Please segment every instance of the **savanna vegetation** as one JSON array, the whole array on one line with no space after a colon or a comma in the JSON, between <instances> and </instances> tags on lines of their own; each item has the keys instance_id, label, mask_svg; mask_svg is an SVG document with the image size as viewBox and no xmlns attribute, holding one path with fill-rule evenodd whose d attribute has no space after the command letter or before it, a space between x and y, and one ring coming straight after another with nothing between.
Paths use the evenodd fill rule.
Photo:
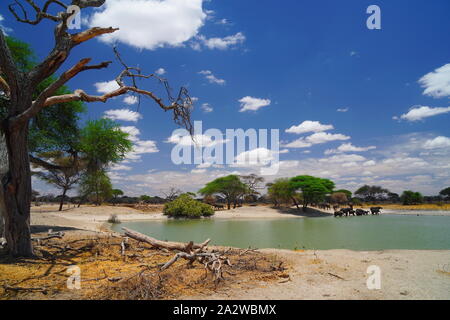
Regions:
<instances>
[{"instance_id":1,"label":"savanna vegetation","mask_svg":"<svg viewBox=\"0 0 450 320\"><path fill-rule=\"evenodd\" d=\"M170 217L179 218L184 217L189 218L193 218L208 217L214 215L214 211L210 205L203 203L192 198L192 196L188 194L182 194L177 198L169 202L164 205L163 213Z\"/></svg>"}]
</instances>

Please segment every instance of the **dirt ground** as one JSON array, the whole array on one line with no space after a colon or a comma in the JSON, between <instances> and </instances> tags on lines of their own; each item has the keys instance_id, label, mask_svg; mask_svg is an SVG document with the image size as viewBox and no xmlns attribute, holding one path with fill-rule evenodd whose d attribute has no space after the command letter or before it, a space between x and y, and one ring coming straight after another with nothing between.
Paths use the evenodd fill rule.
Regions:
<instances>
[{"instance_id":1,"label":"dirt ground","mask_svg":"<svg viewBox=\"0 0 450 320\"><path fill-rule=\"evenodd\" d=\"M187 295L210 295L220 289L231 288L238 290L243 286L249 286L257 281L271 282L282 281L288 277L287 266L273 254L256 252L248 250L215 247L209 250L221 252L231 261L232 266L224 266L224 280L215 281L214 275L206 271L203 265L196 261L190 268L185 260L180 260L164 271L160 271L160 266L170 260L176 253L152 248L148 245L130 239L124 256L120 245L123 237L89 232L79 232L60 239L43 240L35 246L36 259L15 259L7 257L0 257L0 299L159 299L175 299ZM77 272L74 267L79 268L80 282L80 289L70 289L67 284L70 276Z\"/></svg>"},{"instance_id":2,"label":"dirt ground","mask_svg":"<svg viewBox=\"0 0 450 320\"><path fill-rule=\"evenodd\" d=\"M209 296L200 295L184 297L188 299L253 299L264 300L279 299L286 300L309 299L336 299L343 300L364 299L377 300L392 299L396 300L411 299L450 299L450 251L427 251L405 250L362 252L346 250L303 251L297 252L285 250L265 249L263 253L273 253L292 267L289 272L289 281L282 283L260 283L254 286L250 286L241 291L225 290L219 290L216 294ZM381 273L381 290L369 290L366 283L369 276L368 267L373 265L378 266Z\"/></svg>"}]
</instances>

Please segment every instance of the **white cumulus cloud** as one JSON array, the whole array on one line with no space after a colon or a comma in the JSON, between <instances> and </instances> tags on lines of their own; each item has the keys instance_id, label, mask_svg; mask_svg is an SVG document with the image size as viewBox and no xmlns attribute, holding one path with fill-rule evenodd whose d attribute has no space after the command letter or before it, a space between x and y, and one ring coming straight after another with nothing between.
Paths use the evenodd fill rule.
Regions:
<instances>
[{"instance_id":1,"label":"white cumulus cloud","mask_svg":"<svg viewBox=\"0 0 450 320\"><path fill-rule=\"evenodd\" d=\"M284 146L284 147L291 148L306 148L316 144L320 144L333 141L342 140L349 140L350 138L351 137L341 134L334 134L323 132L317 132L305 138L305 137L300 138L289 143L285 145Z\"/></svg>"},{"instance_id":2,"label":"white cumulus cloud","mask_svg":"<svg viewBox=\"0 0 450 320\"><path fill-rule=\"evenodd\" d=\"M325 151L325 154L336 154L348 152L362 152L371 150L376 148L375 146L361 147L354 146L352 143L343 143L336 149L329 149Z\"/></svg>"},{"instance_id":3,"label":"white cumulus cloud","mask_svg":"<svg viewBox=\"0 0 450 320\"><path fill-rule=\"evenodd\" d=\"M423 147L426 149L433 149L450 148L450 138L443 136L439 136L432 139L428 140L424 143Z\"/></svg>"},{"instance_id":4,"label":"white cumulus cloud","mask_svg":"<svg viewBox=\"0 0 450 320\"><path fill-rule=\"evenodd\" d=\"M138 98L135 96L130 95L126 96L123 100L123 102L129 105L132 105L137 103L138 102Z\"/></svg>"},{"instance_id":5,"label":"white cumulus cloud","mask_svg":"<svg viewBox=\"0 0 450 320\"><path fill-rule=\"evenodd\" d=\"M204 75L207 80L211 83L213 83L221 85L225 85L226 81L222 79L216 77L212 72L213 71L207 70L203 70L197 73Z\"/></svg>"},{"instance_id":6,"label":"white cumulus cloud","mask_svg":"<svg viewBox=\"0 0 450 320\"><path fill-rule=\"evenodd\" d=\"M94 84L94 85L99 93L106 93L119 89L119 86L115 80L110 80L112 81L103 82L99 82Z\"/></svg>"},{"instance_id":7,"label":"white cumulus cloud","mask_svg":"<svg viewBox=\"0 0 450 320\"><path fill-rule=\"evenodd\" d=\"M198 31L203 25L207 16L202 8L203 0L108 0L100 9L95 11L89 21L90 26L103 27L116 27L121 29L112 34L102 36L101 40L108 43L121 42L140 49L146 49L153 50L157 48L166 46L173 47L180 46L197 35Z\"/></svg>"},{"instance_id":8,"label":"white cumulus cloud","mask_svg":"<svg viewBox=\"0 0 450 320\"><path fill-rule=\"evenodd\" d=\"M235 166L240 167L253 166L257 165L258 166L264 166L268 164L275 159L275 152L266 148L257 148L252 150L246 151L241 153L235 157Z\"/></svg>"},{"instance_id":9,"label":"white cumulus cloud","mask_svg":"<svg viewBox=\"0 0 450 320\"><path fill-rule=\"evenodd\" d=\"M217 37L207 38L205 36L201 35L195 38L198 41L194 41L191 46L196 50L200 50L202 45L212 50L213 49L225 50L229 48L235 47L235 46L243 43L246 39L245 35L241 32L236 33L236 34L220 38L221 37Z\"/></svg>"},{"instance_id":10,"label":"white cumulus cloud","mask_svg":"<svg viewBox=\"0 0 450 320\"><path fill-rule=\"evenodd\" d=\"M313 121L308 120L304 121L300 124L296 126L292 126L284 131L288 133L293 133L300 134L310 132L320 132L329 130L334 129L333 125L330 125L322 124L318 121Z\"/></svg>"},{"instance_id":11,"label":"white cumulus cloud","mask_svg":"<svg viewBox=\"0 0 450 320\"><path fill-rule=\"evenodd\" d=\"M400 115L400 119L401 119L409 121L419 121L423 119L441 114L444 114L450 112L450 107L438 107L418 106L414 106L405 114ZM394 119L398 119L398 117L394 117Z\"/></svg>"},{"instance_id":12,"label":"white cumulus cloud","mask_svg":"<svg viewBox=\"0 0 450 320\"><path fill-rule=\"evenodd\" d=\"M117 120L135 122L136 122L143 117L140 113L126 109L118 109L114 110L108 110L104 112L105 118L108 118L113 120Z\"/></svg>"},{"instance_id":13,"label":"white cumulus cloud","mask_svg":"<svg viewBox=\"0 0 450 320\"><path fill-rule=\"evenodd\" d=\"M262 99L249 96L247 96L242 98L238 101L241 103L241 108L239 112L251 111L255 111L263 107L268 106L272 103L270 99Z\"/></svg>"},{"instance_id":14,"label":"white cumulus cloud","mask_svg":"<svg viewBox=\"0 0 450 320\"><path fill-rule=\"evenodd\" d=\"M192 137L189 135L181 135L173 134L173 135L169 137L166 141L168 143L176 144L182 146L186 146L207 147L211 147L220 144L226 143L227 141L223 139L219 139L217 140L212 138L211 136L199 134L195 135Z\"/></svg>"},{"instance_id":15,"label":"white cumulus cloud","mask_svg":"<svg viewBox=\"0 0 450 320\"><path fill-rule=\"evenodd\" d=\"M155 73L156 74L160 76L164 75L166 72L167 71L163 68L160 68L156 70Z\"/></svg>"},{"instance_id":16,"label":"white cumulus cloud","mask_svg":"<svg viewBox=\"0 0 450 320\"><path fill-rule=\"evenodd\" d=\"M209 113L213 111L214 110L212 106L208 103L203 103L201 107L202 109L205 113Z\"/></svg>"},{"instance_id":17,"label":"white cumulus cloud","mask_svg":"<svg viewBox=\"0 0 450 320\"><path fill-rule=\"evenodd\" d=\"M133 150L126 154L125 161L123 162L137 161L141 160L142 154L155 153L159 152L155 141L149 140L139 140L140 130L134 126L123 126L119 128L124 132L129 134L129 138L133 143Z\"/></svg>"},{"instance_id":18,"label":"white cumulus cloud","mask_svg":"<svg viewBox=\"0 0 450 320\"><path fill-rule=\"evenodd\" d=\"M441 67L436 69L432 72L425 75L418 81L424 89L423 93L425 95L431 96L435 98L439 98L443 97L450 96L450 62Z\"/></svg>"}]
</instances>

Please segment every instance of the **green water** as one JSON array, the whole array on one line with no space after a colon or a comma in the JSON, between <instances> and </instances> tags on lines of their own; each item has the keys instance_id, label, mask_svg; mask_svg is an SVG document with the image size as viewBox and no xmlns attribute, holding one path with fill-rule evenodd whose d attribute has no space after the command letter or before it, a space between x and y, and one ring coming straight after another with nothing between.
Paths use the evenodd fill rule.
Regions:
<instances>
[{"instance_id":1,"label":"green water","mask_svg":"<svg viewBox=\"0 0 450 320\"><path fill-rule=\"evenodd\" d=\"M224 220L216 219L152 221L128 222L116 225L112 228L119 232L121 227L126 227L162 240L179 241L191 241L200 242L208 238L212 239L212 244L245 248L249 246L259 248L312 249L341 249L364 250L401 249L450 249L450 216L417 216L395 215L381 215L341 218L328 217L322 218L265 219L257 220Z\"/></svg>"}]
</instances>

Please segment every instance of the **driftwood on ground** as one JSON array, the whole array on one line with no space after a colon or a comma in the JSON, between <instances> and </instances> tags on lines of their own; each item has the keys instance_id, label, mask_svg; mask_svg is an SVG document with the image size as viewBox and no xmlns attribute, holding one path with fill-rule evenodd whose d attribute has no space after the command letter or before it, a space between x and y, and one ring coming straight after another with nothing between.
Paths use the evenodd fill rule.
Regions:
<instances>
[{"instance_id":1,"label":"driftwood on ground","mask_svg":"<svg viewBox=\"0 0 450 320\"><path fill-rule=\"evenodd\" d=\"M124 231L126 236L135 240L147 243L158 249L163 249L171 251L179 251L168 261L160 267L161 272L167 269L180 259L184 259L188 261L188 266L190 266L197 261L204 265L205 270L209 271L213 274L214 280L217 284L221 280L223 280L223 273L233 274L231 272L225 271L221 268L225 265L231 267L232 265L229 259L222 253L213 251L209 252L207 250L207 246L211 240L209 238L202 243L196 244L192 241L188 243L172 242L168 242L159 240L126 228L122 228Z\"/></svg>"},{"instance_id":2,"label":"driftwood on ground","mask_svg":"<svg viewBox=\"0 0 450 320\"><path fill-rule=\"evenodd\" d=\"M37 241L38 243L43 240L47 240L51 239L56 238L62 239L64 236L64 232L58 231L60 232L53 232L53 230L51 229L49 229L47 235L48 236L40 237L32 237L32 241Z\"/></svg>"},{"instance_id":3,"label":"driftwood on ground","mask_svg":"<svg viewBox=\"0 0 450 320\"><path fill-rule=\"evenodd\" d=\"M156 248L163 248L169 250L178 250L184 252L188 252L192 249L202 249L206 247L209 243L211 239L208 239L201 244L185 243L162 241L148 236L129 229L124 227L123 229L126 236L134 239L138 241L144 242L149 244Z\"/></svg>"}]
</instances>

